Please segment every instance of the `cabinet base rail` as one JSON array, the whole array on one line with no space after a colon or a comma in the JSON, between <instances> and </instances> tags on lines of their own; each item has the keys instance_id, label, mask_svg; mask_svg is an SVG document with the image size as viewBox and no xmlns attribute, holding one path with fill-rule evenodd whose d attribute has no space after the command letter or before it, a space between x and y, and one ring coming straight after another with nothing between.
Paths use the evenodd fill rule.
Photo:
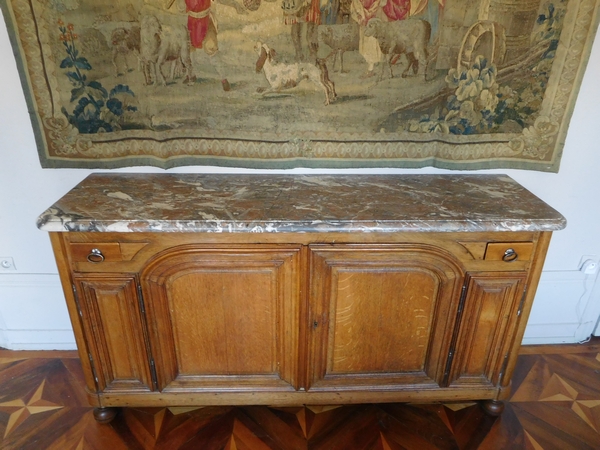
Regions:
<instances>
[{"instance_id":1,"label":"cabinet base rail","mask_svg":"<svg viewBox=\"0 0 600 450\"><path fill-rule=\"evenodd\" d=\"M98 423L105 424L109 424L118 414L122 407L98 407L93 409L93 416ZM482 409L488 416L497 417L501 415L505 407L504 401L494 400L480 400L478 403ZM296 406L304 406L302 405L293 405Z\"/></svg>"},{"instance_id":2,"label":"cabinet base rail","mask_svg":"<svg viewBox=\"0 0 600 450\"><path fill-rule=\"evenodd\" d=\"M99 423L109 423L115 416L120 408L127 407L138 408L142 407L205 406L232 406L266 405L281 407L295 407L305 405L344 405L374 403L451 403L478 402L485 413L494 417L499 416L505 407L503 401L510 393L510 389L489 388L469 391L452 389L444 390L408 390L390 392L382 391L349 391L310 393L304 392L276 393L257 392L237 393L194 393L166 394L162 393L126 394L100 394L88 392L88 399L91 405L95 407L94 416Z\"/></svg>"}]
</instances>

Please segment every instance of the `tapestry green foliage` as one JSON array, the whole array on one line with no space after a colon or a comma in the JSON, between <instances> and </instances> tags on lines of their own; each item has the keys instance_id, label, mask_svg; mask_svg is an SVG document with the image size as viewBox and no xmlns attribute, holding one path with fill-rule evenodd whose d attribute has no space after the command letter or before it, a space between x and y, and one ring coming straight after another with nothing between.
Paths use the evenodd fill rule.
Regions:
<instances>
[{"instance_id":1,"label":"tapestry green foliage","mask_svg":"<svg viewBox=\"0 0 600 450\"><path fill-rule=\"evenodd\" d=\"M564 0L559 0L557 7L552 1L545 5L545 12L539 15L536 23L538 28L534 36L534 43L543 45L545 50L540 60L521 72L508 83L501 85L497 81L498 68L481 55L476 57L471 67L451 68L445 79L447 86L454 92L447 97L445 105L428 114L423 115L420 119L408 121L407 131L429 133L436 132L448 134L466 135L512 131L515 132L533 125L539 113L550 75L566 7Z\"/></svg>"},{"instance_id":2,"label":"tapestry green foliage","mask_svg":"<svg viewBox=\"0 0 600 450\"><path fill-rule=\"evenodd\" d=\"M74 32L74 28L72 24L65 26L63 22L59 21L60 38L65 48L67 55L61 62L60 67L64 69L69 69L66 74L72 86L70 102L76 103L71 114L63 106L62 111L73 126L81 133L111 132L121 129L122 119L125 112L138 110L135 106L127 104L122 99L127 96L134 97L135 95L127 85L118 84L109 92L98 80L89 80L87 76L83 71L90 71L92 67L88 60L79 54L75 44L78 37Z\"/></svg>"}]
</instances>

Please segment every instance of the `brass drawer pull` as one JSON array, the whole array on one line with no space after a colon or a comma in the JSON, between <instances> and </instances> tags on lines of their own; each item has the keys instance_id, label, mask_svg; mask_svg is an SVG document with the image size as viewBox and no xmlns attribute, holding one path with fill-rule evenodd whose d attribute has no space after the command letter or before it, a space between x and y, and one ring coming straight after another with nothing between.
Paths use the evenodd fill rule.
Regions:
<instances>
[{"instance_id":1,"label":"brass drawer pull","mask_svg":"<svg viewBox=\"0 0 600 450\"><path fill-rule=\"evenodd\" d=\"M517 260L518 258L518 253L512 248L508 248L504 253L503 258L502 256L503 261L507 262L511 262Z\"/></svg>"},{"instance_id":2,"label":"brass drawer pull","mask_svg":"<svg viewBox=\"0 0 600 450\"><path fill-rule=\"evenodd\" d=\"M105 257L101 251L97 248L93 248L87 256L87 260L92 263L100 263L104 261Z\"/></svg>"}]
</instances>

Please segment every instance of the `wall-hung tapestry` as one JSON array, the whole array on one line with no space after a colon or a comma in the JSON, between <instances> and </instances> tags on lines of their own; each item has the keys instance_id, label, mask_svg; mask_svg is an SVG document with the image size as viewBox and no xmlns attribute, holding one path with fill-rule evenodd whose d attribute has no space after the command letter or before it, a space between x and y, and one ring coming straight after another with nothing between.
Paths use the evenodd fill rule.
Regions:
<instances>
[{"instance_id":1,"label":"wall-hung tapestry","mask_svg":"<svg viewBox=\"0 0 600 450\"><path fill-rule=\"evenodd\" d=\"M460 169L504 167L557 172L572 110L598 24L598 0L41 0L0 0L14 47L43 166L105 168L134 165L176 166L193 164L273 168L306 167L410 167L433 166Z\"/></svg>"}]
</instances>

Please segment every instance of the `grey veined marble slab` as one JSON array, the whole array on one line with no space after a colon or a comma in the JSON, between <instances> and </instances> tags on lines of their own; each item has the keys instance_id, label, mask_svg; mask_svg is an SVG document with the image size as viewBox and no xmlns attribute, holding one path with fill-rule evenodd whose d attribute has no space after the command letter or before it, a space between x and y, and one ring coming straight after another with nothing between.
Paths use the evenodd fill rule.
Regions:
<instances>
[{"instance_id":1,"label":"grey veined marble slab","mask_svg":"<svg viewBox=\"0 0 600 450\"><path fill-rule=\"evenodd\" d=\"M37 226L44 231L155 232L342 232L347 231L376 232L423 231L447 232L466 231L551 231L564 228L566 222L563 216L506 175L295 175L183 174L113 174L97 173L89 176L39 217Z\"/></svg>"}]
</instances>

